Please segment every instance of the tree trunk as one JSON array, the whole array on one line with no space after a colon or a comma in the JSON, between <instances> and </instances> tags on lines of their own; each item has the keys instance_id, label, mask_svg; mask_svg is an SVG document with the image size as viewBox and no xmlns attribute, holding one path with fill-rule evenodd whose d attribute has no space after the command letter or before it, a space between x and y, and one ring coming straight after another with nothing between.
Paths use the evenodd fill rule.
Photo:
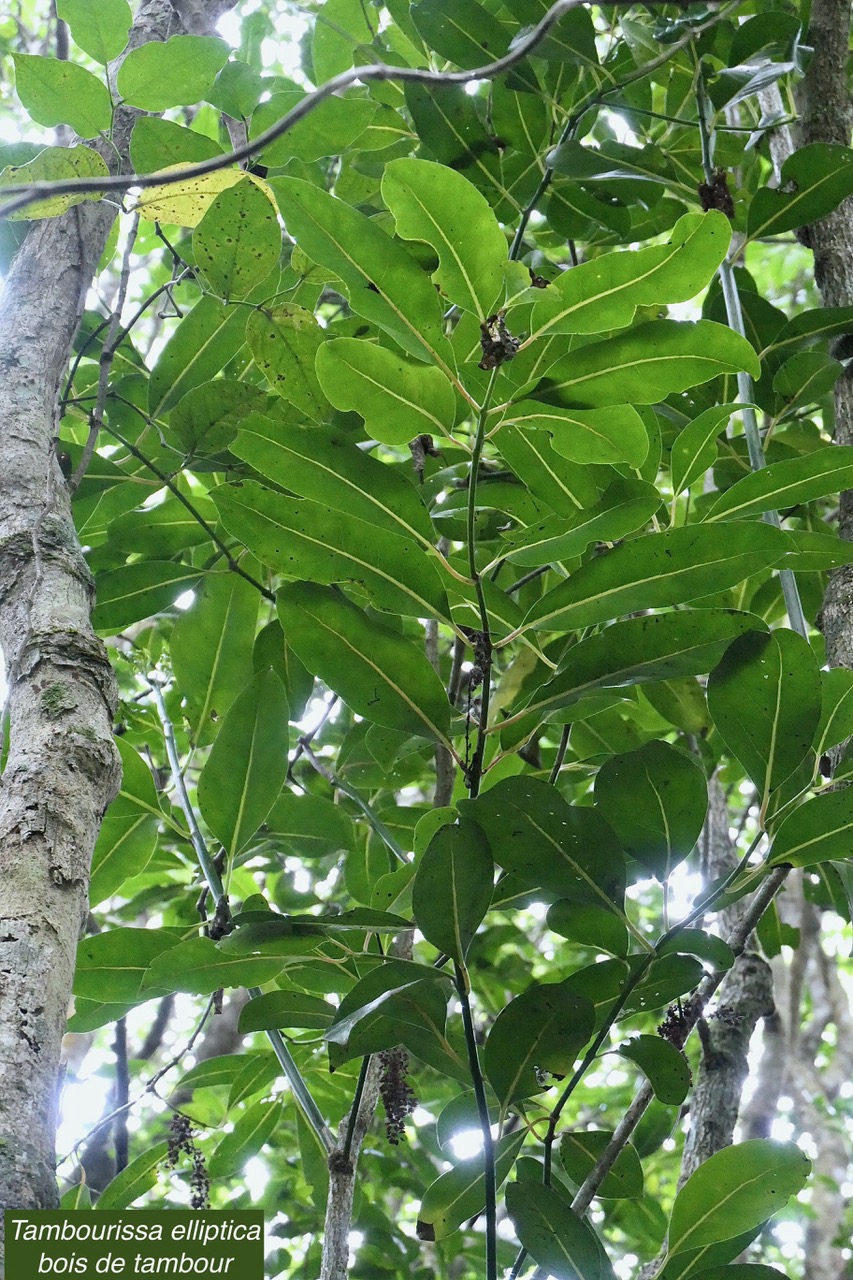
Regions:
<instances>
[{"instance_id":1,"label":"tree trunk","mask_svg":"<svg viewBox=\"0 0 853 1280\"><path fill-rule=\"evenodd\" d=\"M0 794L0 1154L0 1207L27 1208L55 1206L54 1137L58 1065L78 941L86 915L90 859L103 813L116 792L121 774L111 734L116 692L105 648L90 627L93 585L73 527L69 492L55 457L58 393L85 298L116 212L112 203L83 203L62 217L34 223L13 261L0 302L0 363L4 400L4 427L0 444L0 641L7 666L9 747ZM183 32L209 30L210 22L230 5L214 0L193 4L144 0L131 33L130 47ZM126 108L118 113L114 140L119 154L125 157L131 128L140 113ZM117 152L104 148L108 162Z\"/></svg>"}]
</instances>

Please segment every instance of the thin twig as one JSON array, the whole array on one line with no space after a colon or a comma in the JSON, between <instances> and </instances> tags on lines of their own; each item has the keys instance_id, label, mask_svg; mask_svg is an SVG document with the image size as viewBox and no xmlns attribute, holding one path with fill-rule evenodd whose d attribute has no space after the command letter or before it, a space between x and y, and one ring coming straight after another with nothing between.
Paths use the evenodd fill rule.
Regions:
<instances>
[{"instance_id":1,"label":"thin twig","mask_svg":"<svg viewBox=\"0 0 853 1280\"><path fill-rule=\"evenodd\" d=\"M746 371L738 371L736 375L739 399L743 402L742 417L750 463L753 471L759 471L767 464L754 407L755 391L751 376ZM703 167L706 182L710 184L714 179L714 150L715 140L709 104L706 96L701 63L696 68L696 96ZM729 327L746 340L746 333L739 293L730 258L725 257L719 267L718 272ZM791 627L808 642L809 631L794 574L791 569L783 568L777 571ZM766 511L763 518L766 522L782 529L778 511Z\"/></svg>"},{"instance_id":2,"label":"thin twig","mask_svg":"<svg viewBox=\"0 0 853 1280\"><path fill-rule=\"evenodd\" d=\"M160 685L156 677L149 681L161 722L174 786L189 829L192 843L209 891L214 900L216 919L225 925L230 919L230 909L220 876L199 828L186 788L177 750L173 727L166 708ZM279 1031L271 1028L265 1033L304 1116L327 1152L334 1149L334 1139ZM262 994L259 987L248 988L251 997L256 998Z\"/></svg>"},{"instance_id":3,"label":"thin twig","mask_svg":"<svg viewBox=\"0 0 853 1280\"><path fill-rule=\"evenodd\" d=\"M133 216L125 247L117 292L109 322L106 336L102 344L99 362L99 374L95 406L90 415L89 424L89 434L76 469L68 482L69 491L74 494L85 475L94 454L106 404L110 377L115 354L121 339L119 332L122 313L130 281L132 255L139 227L139 213Z\"/></svg>"},{"instance_id":4,"label":"thin twig","mask_svg":"<svg viewBox=\"0 0 853 1280\"><path fill-rule=\"evenodd\" d=\"M213 997L211 997L197 1024L184 1047L165 1064L157 1070L145 1084L135 1098L112 1110L102 1118L57 1161L57 1167L72 1158L80 1148L86 1145L104 1128L112 1125L118 1116L129 1111L150 1092L156 1094L156 1088L161 1079L183 1061L187 1054L191 1052L213 1008Z\"/></svg>"},{"instance_id":5,"label":"thin twig","mask_svg":"<svg viewBox=\"0 0 853 1280\"><path fill-rule=\"evenodd\" d=\"M327 780L332 787L346 795L361 809L370 825L392 854L402 863L407 864L410 860L385 825L357 790L341 779L316 756L305 739L301 739L302 753L311 766Z\"/></svg>"},{"instance_id":6,"label":"thin twig","mask_svg":"<svg viewBox=\"0 0 853 1280\"><path fill-rule=\"evenodd\" d=\"M158 467L131 442L113 426L108 423L103 423L104 429L117 440L128 452L145 466L173 495L193 517L226 558L229 570L236 573L251 585L269 602L275 603L276 595L242 568L227 545L169 476ZM124 398L113 393L115 398L129 404ZM137 406L131 406L138 412Z\"/></svg>"}]
</instances>

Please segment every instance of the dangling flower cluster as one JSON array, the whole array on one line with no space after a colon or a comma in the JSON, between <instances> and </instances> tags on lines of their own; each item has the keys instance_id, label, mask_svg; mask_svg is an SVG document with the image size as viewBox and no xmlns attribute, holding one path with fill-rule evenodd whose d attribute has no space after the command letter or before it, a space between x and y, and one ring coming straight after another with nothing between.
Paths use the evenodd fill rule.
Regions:
<instances>
[{"instance_id":1,"label":"dangling flower cluster","mask_svg":"<svg viewBox=\"0 0 853 1280\"><path fill-rule=\"evenodd\" d=\"M396 1146L405 1135L404 1128L405 1119L415 1110L417 1099L407 1079L409 1062L407 1051L401 1045L395 1048L381 1051L379 1055L381 1067L379 1088L386 1114L386 1135L389 1143Z\"/></svg>"},{"instance_id":2,"label":"dangling flower cluster","mask_svg":"<svg viewBox=\"0 0 853 1280\"><path fill-rule=\"evenodd\" d=\"M183 1113L175 1112L171 1118L168 1141L169 1147L165 1162L166 1167L171 1170L176 1169L182 1152L191 1158L192 1166L190 1174L191 1209L205 1210L210 1208L210 1183L202 1151L196 1146L192 1122Z\"/></svg>"}]
</instances>

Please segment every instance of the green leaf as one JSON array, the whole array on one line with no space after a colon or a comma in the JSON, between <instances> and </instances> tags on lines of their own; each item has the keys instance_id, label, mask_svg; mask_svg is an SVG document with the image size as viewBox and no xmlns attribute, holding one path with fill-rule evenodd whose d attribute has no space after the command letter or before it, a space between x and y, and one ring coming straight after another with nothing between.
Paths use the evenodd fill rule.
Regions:
<instances>
[{"instance_id":1,"label":"green leaf","mask_svg":"<svg viewBox=\"0 0 853 1280\"><path fill-rule=\"evenodd\" d=\"M559 1142L559 1159L566 1173L573 1183L580 1186L594 1167L613 1137L611 1132L595 1129L569 1131L562 1133ZM598 1187L596 1195L604 1199L636 1199L643 1195L643 1170L635 1148L628 1142L621 1150L609 1171Z\"/></svg>"},{"instance_id":2,"label":"green leaf","mask_svg":"<svg viewBox=\"0 0 853 1280\"><path fill-rule=\"evenodd\" d=\"M746 406L737 403L718 406L714 406L700 414L681 431L673 443L671 457L672 488L674 497L684 491L712 467L717 457L716 439L731 415Z\"/></svg>"},{"instance_id":3,"label":"green leaf","mask_svg":"<svg viewBox=\"0 0 853 1280\"><path fill-rule=\"evenodd\" d=\"M226 63L217 76L214 86L206 99L220 110L236 119L247 118L252 114L264 89L264 81L262 76L245 62L238 59L233 59Z\"/></svg>"},{"instance_id":4,"label":"green leaf","mask_svg":"<svg viewBox=\"0 0 853 1280\"><path fill-rule=\"evenodd\" d=\"M126 0L99 0L95 6L88 0L57 0L57 17L67 23L75 43L94 60L104 65L116 58L125 48L133 14Z\"/></svg>"},{"instance_id":5,"label":"green leaf","mask_svg":"<svg viewBox=\"0 0 853 1280\"><path fill-rule=\"evenodd\" d=\"M243 343L246 326L246 310L242 307L229 307L219 299L205 294L175 328L158 358L149 379L149 410L152 417L157 418L174 407L188 391L213 378L233 356Z\"/></svg>"},{"instance_id":6,"label":"green leaf","mask_svg":"<svg viewBox=\"0 0 853 1280\"><path fill-rule=\"evenodd\" d=\"M456 1078L468 1079L468 1067L459 1062L444 1035L449 979L429 967L392 959L380 965L358 981L341 1002L335 1018L323 1036L329 1043L330 1066L333 1070L348 1060L402 1043L415 1054Z\"/></svg>"},{"instance_id":7,"label":"green leaf","mask_svg":"<svg viewBox=\"0 0 853 1280\"><path fill-rule=\"evenodd\" d=\"M284 789L266 817L265 828L274 838L283 853L303 859L339 854L354 847L355 837L352 822L346 811L325 797L306 794L298 794Z\"/></svg>"},{"instance_id":8,"label":"green leaf","mask_svg":"<svg viewBox=\"0 0 853 1280\"><path fill-rule=\"evenodd\" d=\"M360 0L326 0L323 11L324 21L317 22L312 34L311 55L315 84L321 84L353 66L360 46L369 46L375 34Z\"/></svg>"},{"instance_id":9,"label":"green leaf","mask_svg":"<svg viewBox=\"0 0 853 1280\"><path fill-rule=\"evenodd\" d=\"M566 899L559 899L549 907L546 918L547 925L550 930L574 942L608 952L615 956L627 955L629 941L627 927L619 918L595 905L586 903L576 903Z\"/></svg>"},{"instance_id":10,"label":"green leaf","mask_svg":"<svg viewBox=\"0 0 853 1280\"><path fill-rule=\"evenodd\" d=\"M502 1112L513 1102L539 1092L551 1083L540 1074L546 1072L562 1077L569 1073L578 1054L594 1031L594 1009L590 1002L570 989L569 983L537 984L514 999L500 1011L488 1034L483 1057L485 1073L499 1100Z\"/></svg>"},{"instance_id":11,"label":"green leaf","mask_svg":"<svg viewBox=\"0 0 853 1280\"><path fill-rule=\"evenodd\" d=\"M177 164L188 164L205 160L222 153L222 148L211 138L173 122L155 117L141 116L136 122L131 135L130 148L131 163L135 172L145 174Z\"/></svg>"},{"instance_id":12,"label":"green leaf","mask_svg":"<svg viewBox=\"0 0 853 1280\"><path fill-rule=\"evenodd\" d=\"M47 147L27 163L6 167L0 174L0 198L3 187L13 185L27 185L47 181L58 181L106 177L109 173L106 163L96 151L83 145L71 147ZM58 216L81 202L101 199L101 192L54 196L34 202L23 209L8 215L9 221L31 220Z\"/></svg>"},{"instance_id":13,"label":"green leaf","mask_svg":"<svg viewBox=\"0 0 853 1280\"><path fill-rule=\"evenodd\" d=\"M139 1002L139 998L130 1001L115 1003L75 996L74 1006L75 1012L69 1017L66 1027L67 1032L74 1034L89 1032L125 1017Z\"/></svg>"},{"instance_id":14,"label":"green leaf","mask_svg":"<svg viewBox=\"0 0 853 1280\"><path fill-rule=\"evenodd\" d=\"M647 1078L658 1100L665 1104L680 1105L688 1095L691 1079L690 1069L684 1055L674 1046L659 1036L639 1035L620 1045L616 1051L619 1055L635 1063Z\"/></svg>"},{"instance_id":15,"label":"green leaf","mask_svg":"<svg viewBox=\"0 0 853 1280\"><path fill-rule=\"evenodd\" d=\"M602 1267L599 1243L591 1227L573 1212L565 1199L552 1187L529 1182L519 1182L508 1185L506 1192L506 1205L521 1244L538 1264L555 1280L602 1280Z\"/></svg>"},{"instance_id":16,"label":"green leaf","mask_svg":"<svg viewBox=\"0 0 853 1280\"><path fill-rule=\"evenodd\" d=\"M761 188L751 200L746 231L750 239L764 238L809 225L833 211L842 200L853 191L853 150L835 144L813 143L797 150L782 164L778 188Z\"/></svg>"},{"instance_id":17,"label":"green leaf","mask_svg":"<svg viewBox=\"0 0 853 1280\"><path fill-rule=\"evenodd\" d=\"M770 351L776 352L787 346L801 346L806 339L848 334L853 326L853 307L821 307L816 309L799 312L786 322L778 332L764 354Z\"/></svg>"},{"instance_id":18,"label":"green leaf","mask_svg":"<svg viewBox=\"0 0 853 1280\"><path fill-rule=\"evenodd\" d=\"M844 366L824 352L812 350L794 353L773 376L772 389L786 400L785 412L789 414L794 407L817 403L830 392L843 371Z\"/></svg>"},{"instance_id":19,"label":"green leaf","mask_svg":"<svg viewBox=\"0 0 853 1280\"><path fill-rule=\"evenodd\" d=\"M243 1035L258 1031L278 1028L285 1029L306 1028L324 1030L336 1012L333 1005L319 997L294 990L280 990L257 996L244 1005L240 1012L238 1030Z\"/></svg>"},{"instance_id":20,"label":"green leaf","mask_svg":"<svg viewBox=\"0 0 853 1280\"><path fill-rule=\"evenodd\" d=\"M773 463L740 479L718 498L705 518L708 522L724 519L739 519L766 511L794 506L836 493L853 485L853 446L830 445L801 456Z\"/></svg>"},{"instance_id":21,"label":"green leaf","mask_svg":"<svg viewBox=\"0 0 853 1280\"><path fill-rule=\"evenodd\" d=\"M200 570L168 561L139 561L97 575L97 603L92 615L92 622L95 629L108 635L116 634L128 626L169 609L181 594L193 588L201 575Z\"/></svg>"},{"instance_id":22,"label":"green leaf","mask_svg":"<svg viewBox=\"0 0 853 1280\"><path fill-rule=\"evenodd\" d=\"M446 743L449 730L450 709L445 690L423 653L400 634L365 616L364 612L337 591L309 583L295 583L284 587L278 594L278 605L283 627L297 656L358 714L378 724Z\"/></svg>"},{"instance_id":23,"label":"green leaf","mask_svg":"<svg viewBox=\"0 0 853 1280\"><path fill-rule=\"evenodd\" d=\"M787 1274L774 1267L762 1264L741 1263L709 1268L705 1270L690 1273L698 1280L723 1280L789 1280Z\"/></svg>"},{"instance_id":24,"label":"green leaf","mask_svg":"<svg viewBox=\"0 0 853 1280\"><path fill-rule=\"evenodd\" d=\"M277 178L270 180L290 233L311 260L327 267L343 280L352 309L392 335L406 350L421 360L435 356L443 366L453 365L452 351L443 333L439 298L430 280L409 254L371 219L308 182L293 178Z\"/></svg>"},{"instance_id":25,"label":"green leaf","mask_svg":"<svg viewBox=\"0 0 853 1280\"><path fill-rule=\"evenodd\" d=\"M249 1107L237 1121L232 1131L222 1138L207 1163L207 1172L211 1179L230 1177L240 1172L247 1161L259 1152L266 1142L270 1140L281 1122L283 1106L279 1100L266 1101L262 1100Z\"/></svg>"},{"instance_id":26,"label":"green leaf","mask_svg":"<svg viewBox=\"0 0 853 1280\"><path fill-rule=\"evenodd\" d=\"M462 1161L441 1175L427 1188L419 1209L416 1230L418 1239L432 1241L444 1240L466 1221L482 1213L486 1202L484 1155L480 1153L470 1159ZM499 1188L510 1172L527 1133L523 1128L520 1132L503 1135L495 1144L495 1172L496 1184Z\"/></svg>"},{"instance_id":27,"label":"green leaf","mask_svg":"<svg viewBox=\"0 0 853 1280\"><path fill-rule=\"evenodd\" d=\"M599 490L586 467L562 458L552 446L551 437L542 432L528 430L502 422L500 429L499 446L502 456L533 496L542 500L562 517L575 517L581 509L594 506L598 499Z\"/></svg>"},{"instance_id":28,"label":"green leaf","mask_svg":"<svg viewBox=\"0 0 853 1280\"><path fill-rule=\"evenodd\" d=\"M763 1222L784 1206L788 1199L803 1188L812 1164L796 1143L757 1139L740 1143L717 1152L696 1169L676 1197L671 1217L668 1241L669 1256L710 1243L729 1239Z\"/></svg>"},{"instance_id":29,"label":"green leaf","mask_svg":"<svg viewBox=\"0 0 853 1280\"><path fill-rule=\"evenodd\" d=\"M198 780L198 805L205 822L230 856L234 857L249 844L281 791L288 767L288 707L285 689L277 675L270 668L258 673L231 704Z\"/></svg>"},{"instance_id":30,"label":"green leaf","mask_svg":"<svg viewBox=\"0 0 853 1280\"><path fill-rule=\"evenodd\" d=\"M130 51L118 70L117 84L118 92L126 103L152 113L159 113L174 106L193 105L208 94L218 73L228 59L230 49L224 40L209 36L177 35L165 41L150 41Z\"/></svg>"},{"instance_id":31,"label":"green leaf","mask_svg":"<svg viewBox=\"0 0 853 1280\"><path fill-rule=\"evenodd\" d=\"M480 1128L480 1120L476 1096L471 1087L453 1097L441 1111L436 1122L436 1137L440 1147L446 1151L453 1148L454 1139L463 1131ZM495 1105L491 1104L488 1109L491 1124L499 1123L499 1111Z\"/></svg>"},{"instance_id":32,"label":"green leaf","mask_svg":"<svg viewBox=\"0 0 853 1280\"><path fill-rule=\"evenodd\" d=\"M257 158L266 166L278 168L295 159L309 163L343 153L357 141L376 115L376 104L362 97L334 95L322 100L282 135L265 145ZM286 90L271 95L259 104L252 114L248 136L255 138L300 104L307 97L302 90Z\"/></svg>"},{"instance_id":33,"label":"green leaf","mask_svg":"<svg viewBox=\"0 0 853 1280\"><path fill-rule=\"evenodd\" d=\"M654 486L643 481L618 477L609 487L600 500L570 522L554 517L505 535L507 560L520 566L535 566L583 554L592 542L610 542L617 541L644 526L660 506L660 495Z\"/></svg>"},{"instance_id":34,"label":"green leaf","mask_svg":"<svg viewBox=\"0 0 853 1280\"><path fill-rule=\"evenodd\" d=\"M640 416L634 408L625 404L590 410L553 407L536 400L523 400L509 408L503 422L550 432L552 448L563 457L580 464L603 463L625 463L637 468L645 461L649 446L648 434Z\"/></svg>"},{"instance_id":35,"label":"green leaf","mask_svg":"<svg viewBox=\"0 0 853 1280\"><path fill-rule=\"evenodd\" d=\"M669 954L654 960L645 976L627 998L620 1017L625 1018L640 1012L648 1012L668 1004L695 988L704 976L704 968L693 956Z\"/></svg>"},{"instance_id":36,"label":"green leaf","mask_svg":"<svg viewBox=\"0 0 853 1280\"><path fill-rule=\"evenodd\" d=\"M350 436L334 428L289 426L252 412L240 423L240 432L230 450L249 463L259 474L302 497L326 503L339 510L392 532L413 538L431 553L435 536L429 514L416 488L404 475L357 447Z\"/></svg>"},{"instance_id":37,"label":"green leaf","mask_svg":"<svg viewBox=\"0 0 853 1280\"><path fill-rule=\"evenodd\" d=\"M535 693L528 710L541 713L574 703L588 693L598 689L703 674L715 666L733 639L761 625L756 615L731 610L693 609L634 618L615 623L596 635L589 636L571 648L555 676Z\"/></svg>"},{"instance_id":38,"label":"green leaf","mask_svg":"<svg viewBox=\"0 0 853 1280\"><path fill-rule=\"evenodd\" d=\"M795 771L811 749L821 714L821 684L817 660L808 642L791 630L781 629L768 633L748 633L734 642L709 677L707 692L708 707L718 732L755 784L763 807L770 793Z\"/></svg>"},{"instance_id":39,"label":"green leaf","mask_svg":"<svg viewBox=\"0 0 853 1280\"><path fill-rule=\"evenodd\" d=\"M196 995L210 995L219 989L258 986L272 981L278 976L286 962L283 956L252 956L226 955L209 937L196 937L180 943L157 955L148 966L142 985L143 992L151 996L158 996L174 992L184 992Z\"/></svg>"},{"instance_id":40,"label":"green leaf","mask_svg":"<svg viewBox=\"0 0 853 1280\"><path fill-rule=\"evenodd\" d=\"M524 621L524 629L568 630L607 621L622 614L688 602L729 588L780 561L791 547L783 531L763 523L731 524L724 540L712 526L693 526L644 535L608 551L581 565L569 579L544 595L530 610Z\"/></svg>"},{"instance_id":41,"label":"green leaf","mask_svg":"<svg viewBox=\"0 0 853 1280\"><path fill-rule=\"evenodd\" d=\"M270 1052L251 1056L233 1081L228 1095L227 1106L230 1110L260 1092L266 1093L270 1085L281 1072L281 1067L274 1053Z\"/></svg>"},{"instance_id":42,"label":"green leaf","mask_svg":"<svg viewBox=\"0 0 853 1280\"><path fill-rule=\"evenodd\" d=\"M395 914L364 908L356 908L349 911L318 915L282 915L266 909L242 911L234 916L235 928L219 941L219 949L227 954L289 954L298 949L303 939L308 940L308 949L313 949L316 941L330 934L345 933L355 930L372 933L387 933L413 929L412 922Z\"/></svg>"},{"instance_id":43,"label":"green leaf","mask_svg":"<svg viewBox=\"0 0 853 1280\"><path fill-rule=\"evenodd\" d=\"M494 866L487 842L479 828L471 824L442 826L436 833L419 862L412 888L412 906L417 925L427 940L458 963L463 963L470 943L492 900Z\"/></svg>"},{"instance_id":44,"label":"green leaf","mask_svg":"<svg viewBox=\"0 0 853 1280\"><path fill-rule=\"evenodd\" d=\"M180 1077L180 1089L228 1088L229 1090L249 1066L268 1055L257 1053L236 1053L219 1055L198 1062Z\"/></svg>"},{"instance_id":45,"label":"green leaf","mask_svg":"<svg viewBox=\"0 0 853 1280\"><path fill-rule=\"evenodd\" d=\"M460 803L460 814L478 824L486 834L494 860L510 874L518 877L526 886L541 888L573 901L591 902L611 911L621 902L625 884L624 855L611 829L596 809L567 804L557 790L539 778L513 777L498 782L483 795Z\"/></svg>"},{"instance_id":46,"label":"green leaf","mask_svg":"<svg viewBox=\"0 0 853 1280\"><path fill-rule=\"evenodd\" d=\"M848 786L841 790L825 792L813 797L800 806L781 823L774 837L769 861L771 865L788 864L794 866L808 866L832 859L846 860L850 857L851 834L853 827L853 794Z\"/></svg>"},{"instance_id":47,"label":"green leaf","mask_svg":"<svg viewBox=\"0 0 853 1280\"><path fill-rule=\"evenodd\" d=\"M665 741L652 741L638 750L610 757L599 770L595 784L596 804L615 830L625 852L638 861L663 882L690 853L702 831L708 807L707 782L702 769L682 751Z\"/></svg>"},{"instance_id":48,"label":"green leaf","mask_svg":"<svg viewBox=\"0 0 853 1280\"><path fill-rule=\"evenodd\" d=\"M270 666L278 675L287 692L288 702L292 721L297 722L302 719L314 689L314 677L299 660L286 641L283 630L277 618L273 618L256 636L253 651L253 669L259 671Z\"/></svg>"},{"instance_id":49,"label":"green leaf","mask_svg":"<svg viewBox=\"0 0 853 1280\"><path fill-rule=\"evenodd\" d=\"M170 648L174 673L187 702L187 716L198 746L204 746L213 741L223 717L252 674L252 651L258 615L259 596L256 589L235 573L211 573L206 576L189 608L180 615L173 629Z\"/></svg>"},{"instance_id":50,"label":"green leaf","mask_svg":"<svg viewBox=\"0 0 853 1280\"><path fill-rule=\"evenodd\" d=\"M757 354L747 340L726 326L705 320L694 322L656 320L632 328L623 334L581 347L552 369L540 392L551 404L605 406L627 403L650 405L672 393L694 387L720 375L744 371L757 379L761 375Z\"/></svg>"},{"instance_id":51,"label":"green leaf","mask_svg":"<svg viewBox=\"0 0 853 1280\"><path fill-rule=\"evenodd\" d=\"M164 560L172 556L177 556L191 548L209 542L210 536L200 520L207 520L209 525L215 522L216 516L215 508L204 495L193 496L194 515L190 513L171 493L154 507L137 509L120 516L109 524L108 538L110 551L122 552L126 555Z\"/></svg>"},{"instance_id":52,"label":"green leaf","mask_svg":"<svg viewBox=\"0 0 853 1280\"><path fill-rule=\"evenodd\" d=\"M246 415L256 408L266 407L268 398L260 387L232 378L219 377L191 388L170 411L168 426L163 429L164 438L170 446L179 450L188 458L210 459L225 452L232 444L238 427ZM199 509L201 505L196 495L192 505Z\"/></svg>"},{"instance_id":53,"label":"green leaf","mask_svg":"<svg viewBox=\"0 0 853 1280\"><path fill-rule=\"evenodd\" d=\"M474 0L419 0L410 7L412 20L429 48L463 68L477 68L505 55L508 47L508 32L492 13Z\"/></svg>"},{"instance_id":54,"label":"green leaf","mask_svg":"<svg viewBox=\"0 0 853 1280\"><path fill-rule=\"evenodd\" d=\"M134 209L145 221L174 223L181 227L196 227L214 200L221 192L245 179L244 171L223 167L195 176L184 176L181 171L184 166L180 165L169 183L144 188L136 198Z\"/></svg>"},{"instance_id":55,"label":"green leaf","mask_svg":"<svg viewBox=\"0 0 853 1280\"><path fill-rule=\"evenodd\" d=\"M325 344L323 332L313 314L296 304L284 303L269 309L257 309L250 314L246 327L246 338L256 364L266 378L272 390L314 421L321 421L327 413L327 403L314 370L316 354Z\"/></svg>"},{"instance_id":56,"label":"green leaf","mask_svg":"<svg viewBox=\"0 0 853 1280\"><path fill-rule=\"evenodd\" d=\"M38 123L49 127L68 123L82 138L94 138L111 127L112 109L109 91L103 81L80 65L65 60L13 52L17 93L31 118Z\"/></svg>"},{"instance_id":57,"label":"green leaf","mask_svg":"<svg viewBox=\"0 0 853 1280\"><path fill-rule=\"evenodd\" d=\"M98 1197L93 1206L94 1211L126 1209L157 1184L160 1165L165 1161L169 1151L169 1143L164 1141L150 1146L132 1161L111 1180Z\"/></svg>"},{"instance_id":58,"label":"green leaf","mask_svg":"<svg viewBox=\"0 0 853 1280\"><path fill-rule=\"evenodd\" d=\"M114 928L82 939L78 946L74 986L75 995L108 1003L134 1002L148 997L141 995L142 980L151 962L162 952L173 949L181 936L170 929Z\"/></svg>"},{"instance_id":59,"label":"green leaf","mask_svg":"<svg viewBox=\"0 0 853 1280\"><path fill-rule=\"evenodd\" d=\"M642 147L607 140L597 148L588 147L573 139L561 143L549 156L549 162L556 171L587 184L601 184L607 193L634 203L641 201L649 205L661 198L660 188L676 181L674 170L661 150L653 145Z\"/></svg>"},{"instance_id":60,"label":"green leaf","mask_svg":"<svg viewBox=\"0 0 853 1280\"><path fill-rule=\"evenodd\" d=\"M120 791L105 813L93 854L89 898L90 906L94 906L114 894L128 877L143 872L155 851L161 812L150 768L129 743L120 736L114 740L122 761L122 781Z\"/></svg>"},{"instance_id":61,"label":"green leaf","mask_svg":"<svg viewBox=\"0 0 853 1280\"><path fill-rule=\"evenodd\" d=\"M681 929L666 942L657 947L658 956L674 953L693 955L709 963L716 972L724 972L731 968L734 963L735 957L730 947L722 938L699 929L687 928Z\"/></svg>"},{"instance_id":62,"label":"green leaf","mask_svg":"<svg viewBox=\"0 0 853 1280\"><path fill-rule=\"evenodd\" d=\"M837 667L821 672L822 690L822 706L820 727L816 739L816 752L821 755L843 742L853 734L853 671L844 667Z\"/></svg>"},{"instance_id":63,"label":"green leaf","mask_svg":"<svg viewBox=\"0 0 853 1280\"><path fill-rule=\"evenodd\" d=\"M686 214L675 224L668 244L617 253L607 253L564 272L542 292L532 312L530 343L546 333L599 333L631 325L637 307L689 301L707 285L725 255L731 239L731 227L724 214L712 212Z\"/></svg>"},{"instance_id":64,"label":"green leaf","mask_svg":"<svg viewBox=\"0 0 853 1280\"><path fill-rule=\"evenodd\" d=\"M793 547L782 563L781 567L791 568L798 572L823 571L853 563L853 550L849 543L834 534L827 534L804 529L786 530Z\"/></svg>"},{"instance_id":65,"label":"green leaf","mask_svg":"<svg viewBox=\"0 0 853 1280\"><path fill-rule=\"evenodd\" d=\"M326 584L353 582L367 591L378 609L415 617L449 618L448 600L435 563L422 549L408 539L317 502L285 496L250 481L236 486L225 484L214 489L211 494L226 528L262 561L287 577L308 579Z\"/></svg>"},{"instance_id":66,"label":"green leaf","mask_svg":"<svg viewBox=\"0 0 853 1280\"><path fill-rule=\"evenodd\" d=\"M211 290L226 302L243 299L269 276L280 258L282 239L275 204L267 192L249 175L217 196L193 231L192 247L195 266L202 274ZM254 312L250 320L261 313Z\"/></svg>"},{"instance_id":67,"label":"green leaf","mask_svg":"<svg viewBox=\"0 0 853 1280\"><path fill-rule=\"evenodd\" d=\"M359 413L364 420L366 433L384 444L395 446L405 444L420 434L448 435L453 426L456 413L455 392L446 376L437 367L413 363L386 348L364 340L341 337L323 345L317 353L316 372L324 392L335 408Z\"/></svg>"},{"instance_id":68,"label":"green leaf","mask_svg":"<svg viewBox=\"0 0 853 1280\"><path fill-rule=\"evenodd\" d=\"M87 1184L79 1182L70 1186L61 1196L59 1202L59 1208L72 1211L87 1211L93 1208L91 1192Z\"/></svg>"},{"instance_id":69,"label":"green leaf","mask_svg":"<svg viewBox=\"0 0 853 1280\"><path fill-rule=\"evenodd\" d=\"M382 194L395 219L398 234L403 238L428 243L439 256L439 265L432 278L449 300L465 310L473 312L482 324L495 311L504 287L504 265L507 260L507 241L485 197L462 175L450 168L424 160L399 158L386 165L382 180Z\"/></svg>"},{"instance_id":70,"label":"green leaf","mask_svg":"<svg viewBox=\"0 0 853 1280\"><path fill-rule=\"evenodd\" d=\"M676 1255L668 1261L659 1274L660 1280L692 1280L708 1268L723 1268L728 1263L742 1254L761 1232L764 1224L759 1224L748 1231L725 1241L705 1245ZM762 1280L773 1280L770 1276Z\"/></svg>"},{"instance_id":71,"label":"green leaf","mask_svg":"<svg viewBox=\"0 0 853 1280\"><path fill-rule=\"evenodd\" d=\"M488 193L496 196L504 192L499 177L495 177L493 157L499 152L495 141L483 124L473 101L461 85L429 85L407 84L404 91L406 105L412 117L418 136L424 140L432 157L453 168L466 169L479 180ZM518 207L516 202L509 206L514 212Z\"/></svg>"}]
</instances>

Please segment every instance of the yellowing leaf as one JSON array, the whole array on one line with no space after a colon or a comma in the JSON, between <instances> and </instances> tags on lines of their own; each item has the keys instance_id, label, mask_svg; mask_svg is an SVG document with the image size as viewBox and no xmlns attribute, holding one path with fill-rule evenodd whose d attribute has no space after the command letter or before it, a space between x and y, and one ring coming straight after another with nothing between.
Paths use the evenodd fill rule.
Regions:
<instances>
[{"instance_id":1,"label":"yellowing leaf","mask_svg":"<svg viewBox=\"0 0 853 1280\"><path fill-rule=\"evenodd\" d=\"M176 181L163 186L146 189L138 198L135 208L142 218L152 221L171 223L187 227L197 226L217 196L227 189L243 181L254 183L269 196L270 190L266 183L238 169L224 169L181 181L177 176L187 167L182 165L176 165L160 171L161 173L176 172Z\"/></svg>"},{"instance_id":2,"label":"yellowing leaf","mask_svg":"<svg viewBox=\"0 0 853 1280\"><path fill-rule=\"evenodd\" d=\"M106 164L97 151L85 146L70 147L47 147L26 164L7 167L0 174L0 197L4 187L25 185L40 182L56 182L85 178L97 178L109 176ZM9 221L35 219L59 216L73 206L88 200L100 200L101 193L79 193L53 196L33 203L7 217Z\"/></svg>"}]
</instances>

